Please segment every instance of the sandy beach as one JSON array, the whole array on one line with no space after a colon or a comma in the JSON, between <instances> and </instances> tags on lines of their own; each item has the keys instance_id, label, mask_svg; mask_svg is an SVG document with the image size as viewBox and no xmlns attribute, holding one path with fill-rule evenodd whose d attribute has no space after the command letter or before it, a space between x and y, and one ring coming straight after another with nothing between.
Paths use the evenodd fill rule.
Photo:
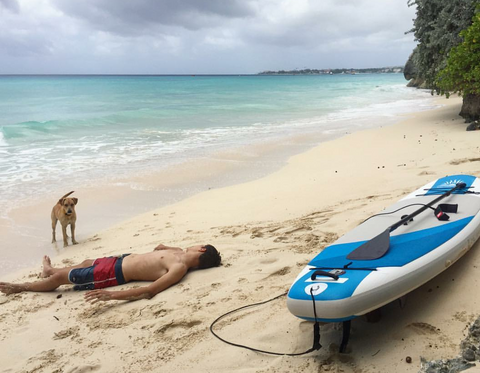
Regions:
<instances>
[{"instance_id":1,"label":"sandy beach","mask_svg":"<svg viewBox=\"0 0 480 373\"><path fill-rule=\"evenodd\" d=\"M300 357L268 356L224 344L210 333L209 326L219 316L235 308L272 298L285 292L304 265L324 247L364 220L427 182L449 174L480 175L479 132L465 132L466 125L459 115L461 98L438 99L439 108L406 116L401 122L391 126L357 132L320 145L290 159L285 167L258 180L203 192L171 205L140 215L81 241L79 245L71 246L52 259L55 266L71 265L86 259L130 252L139 253L150 251L159 243L183 247L210 242L219 249L223 258L222 267L189 273L180 283L149 300L113 302L90 305L84 301L83 294L66 287L51 293L24 293L10 296L0 295L0 372L154 372L158 371L201 372L419 372L422 358L428 360L455 357L471 323L480 315L480 302L475 292L480 284L480 242L457 263L437 277L408 295L404 308L396 301L382 308L382 320L372 323L362 317L352 321L352 334L346 355L337 353L341 337L341 325L331 324L322 327L322 350ZM233 342L271 351L293 353L307 350L312 344L311 323L296 318L287 311L284 297L271 303L236 314L221 321L215 329L221 336ZM25 282L37 280L41 271L39 264L27 270L2 276L1 281ZM137 282L121 286L127 288L145 285Z\"/></svg>"}]
</instances>

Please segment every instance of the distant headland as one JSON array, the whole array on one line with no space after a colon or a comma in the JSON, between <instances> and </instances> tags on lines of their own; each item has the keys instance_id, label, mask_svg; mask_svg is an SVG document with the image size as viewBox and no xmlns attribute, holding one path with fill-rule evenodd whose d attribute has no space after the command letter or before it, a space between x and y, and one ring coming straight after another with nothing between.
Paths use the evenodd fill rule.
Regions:
<instances>
[{"instance_id":1,"label":"distant headland","mask_svg":"<svg viewBox=\"0 0 480 373\"><path fill-rule=\"evenodd\" d=\"M344 74L348 74L352 75L357 74L389 73L403 73L405 67L399 66L392 67L369 68L357 69L353 68L345 69L306 69L283 70L275 71L264 71L257 74L259 75L323 75Z\"/></svg>"}]
</instances>

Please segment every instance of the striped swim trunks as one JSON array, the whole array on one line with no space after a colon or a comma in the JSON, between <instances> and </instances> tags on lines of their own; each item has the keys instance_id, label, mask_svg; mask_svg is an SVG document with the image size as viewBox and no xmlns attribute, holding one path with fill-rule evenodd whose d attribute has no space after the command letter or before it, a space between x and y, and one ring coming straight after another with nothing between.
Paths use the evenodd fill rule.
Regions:
<instances>
[{"instance_id":1,"label":"striped swim trunks","mask_svg":"<svg viewBox=\"0 0 480 373\"><path fill-rule=\"evenodd\" d=\"M100 289L108 287L120 285L126 283L123 275L122 266L123 258L131 254L125 254L119 257L107 257L96 259L90 267L72 269L69 273L68 278L71 283L75 285L72 289L76 290L87 290Z\"/></svg>"}]
</instances>

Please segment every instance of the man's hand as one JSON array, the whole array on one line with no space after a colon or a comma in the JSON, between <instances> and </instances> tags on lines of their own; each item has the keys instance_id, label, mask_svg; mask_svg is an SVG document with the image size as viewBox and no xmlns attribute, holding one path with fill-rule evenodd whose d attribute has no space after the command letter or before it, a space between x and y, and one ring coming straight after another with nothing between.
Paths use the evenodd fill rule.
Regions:
<instances>
[{"instance_id":1,"label":"man's hand","mask_svg":"<svg viewBox=\"0 0 480 373\"><path fill-rule=\"evenodd\" d=\"M86 301L92 303L90 304L94 304L100 301L109 301L114 299L113 294L113 292L104 290L94 290L87 292L85 295L85 299Z\"/></svg>"}]
</instances>

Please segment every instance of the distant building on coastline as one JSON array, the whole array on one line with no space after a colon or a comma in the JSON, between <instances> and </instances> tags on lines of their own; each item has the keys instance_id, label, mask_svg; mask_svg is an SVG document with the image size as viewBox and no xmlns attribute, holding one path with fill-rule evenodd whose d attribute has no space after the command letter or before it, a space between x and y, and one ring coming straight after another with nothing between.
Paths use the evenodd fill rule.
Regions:
<instances>
[{"instance_id":1,"label":"distant building on coastline","mask_svg":"<svg viewBox=\"0 0 480 373\"><path fill-rule=\"evenodd\" d=\"M345 74L349 74L353 75L358 74L374 74L397 73L403 73L404 68L400 66L393 67L370 68L360 69L355 69L351 68L347 69L310 69L306 68L302 69L287 70L271 71L264 71L257 74L258 75L322 75Z\"/></svg>"}]
</instances>

